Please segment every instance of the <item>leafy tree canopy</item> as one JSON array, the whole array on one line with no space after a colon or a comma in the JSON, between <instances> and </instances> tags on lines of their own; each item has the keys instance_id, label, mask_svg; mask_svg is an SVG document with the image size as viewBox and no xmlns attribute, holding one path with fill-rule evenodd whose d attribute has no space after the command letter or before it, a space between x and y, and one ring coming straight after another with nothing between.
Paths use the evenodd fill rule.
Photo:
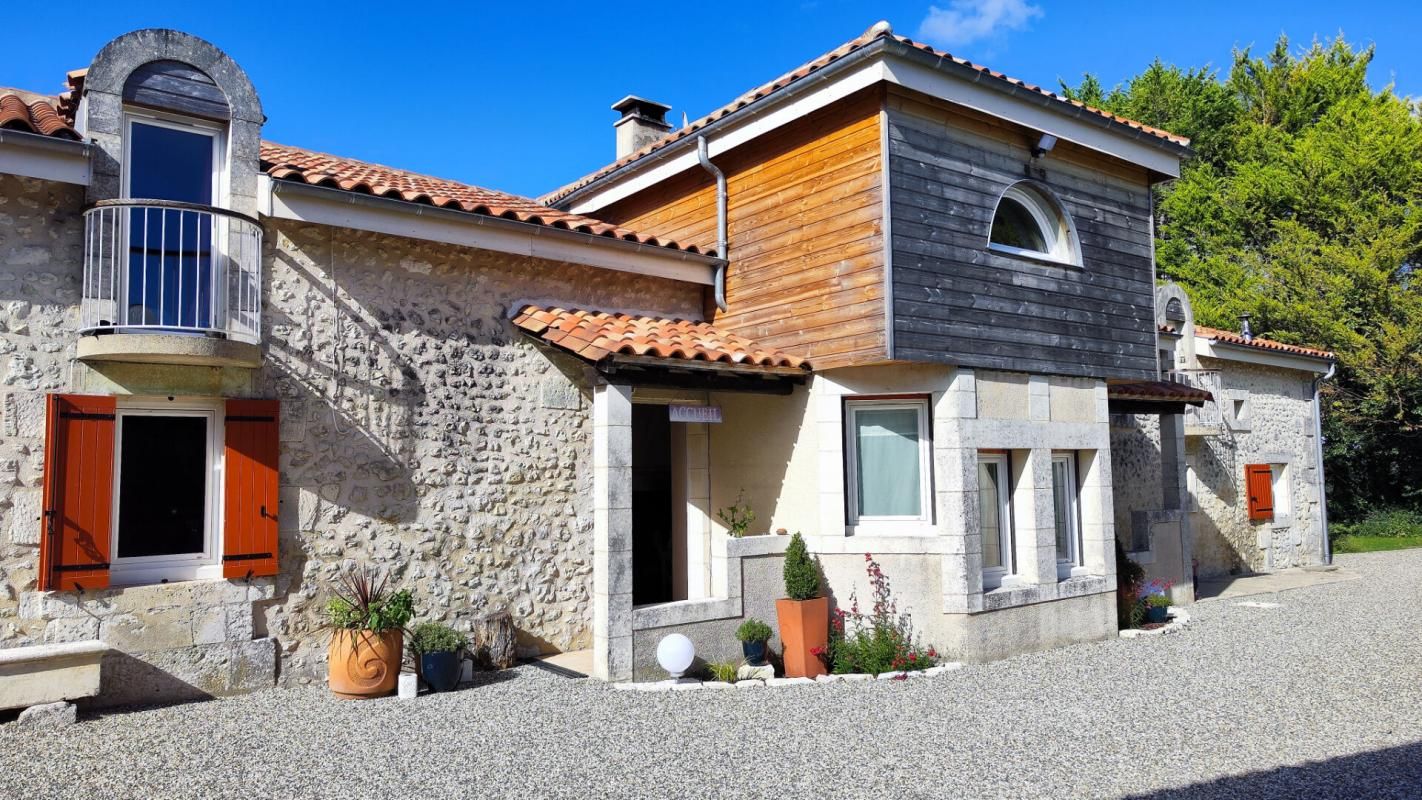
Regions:
<instances>
[{"instance_id":1,"label":"leafy tree canopy","mask_svg":"<svg viewBox=\"0 0 1422 800\"><path fill-rule=\"evenodd\" d=\"M1325 390L1326 461L1332 509L1346 519L1378 505L1422 505L1422 292L1413 274L1422 256L1422 123L1413 102L1388 88L1372 91L1365 78L1375 50L1350 46L1341 36L1295 51L1282 36L1265 57L1237 50L1226 76L1209 68L1183 70L1157 61L1129 81L1108 91L1094 75L1062 90L1070 97L1191 138L1196 152L1177 180L1159 187L1156 206L1158 271L1188 288L1200 323L1234 330L1240 314L1251 313L1255 332L1284 341L1325 347L1339 354L1339 375Z\"/></svg>"}]
</instances>

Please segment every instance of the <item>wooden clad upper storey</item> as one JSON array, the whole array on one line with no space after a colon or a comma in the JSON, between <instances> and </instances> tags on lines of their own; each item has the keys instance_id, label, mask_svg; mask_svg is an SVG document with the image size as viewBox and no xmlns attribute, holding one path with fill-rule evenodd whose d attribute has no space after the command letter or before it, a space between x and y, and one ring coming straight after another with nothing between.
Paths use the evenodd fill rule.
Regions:
<instances>
[{"instance_id":1,"label":"wooden clad upper storey","mask_svg":"<svg viewBox=\"0 0 1422 800\"><path fill-rule=\"evenodd\" d=\"M1042 134L915 93L892 91L887 99L892 255L892 351L896 359L948 363L1025 372L1147 380L1155 374L1155 352L1150 177L1146 170L1063 141L1034 163L1031 152ZM994 214L1005 191L1021 182L1058 204L1077 236L1079 266L1000 252L989 247Z\"/></svg>"},{"instance_id":2,"label":"wooden clad upper storey","mask_svg":"<svg viewBox=\"0 0 1422 800\"><path fill-rule=\"evenodd\" d=\"M716 193L713 178L697 164L701 146L728 175L729 235L725 288L728 310L714 315L717 325L812 361L817 370L894 361L925 361L1018 372L1148 380L1155 369L1151 185L1179 174L1179 161L1189 155L1188 140L1064 98L895 35L881 22L863 35L546 197L556 207L587 213L679 243L707 247L716 240Z\"/></svg>"},{"instance_id":3,"label":"wooden clad upper storey","mask_svg":"<svg viewBox=\"0 0 1422 800\"><path fill-rule=\"evenodd\" d=\"M880 119L882 89L865 90L714 159L727 178L729 264L724 292L729 310L713 316L717 326L810 360L819 369L883 361L888 358L885 304L883 167ZM715 181L707 170L695 168L600 210L600 218L662 238L712 249L717 241Z\"/></svg>"}]
</instances>

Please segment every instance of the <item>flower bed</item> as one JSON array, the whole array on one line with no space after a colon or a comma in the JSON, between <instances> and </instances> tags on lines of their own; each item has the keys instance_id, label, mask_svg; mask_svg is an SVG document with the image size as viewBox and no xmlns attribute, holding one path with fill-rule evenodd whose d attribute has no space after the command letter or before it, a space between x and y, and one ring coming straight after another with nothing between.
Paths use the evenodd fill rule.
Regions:
<instances>
[{"instance_id":1,"label":"flower bed","mask_svg":"<svg viewBox=\"0 0 1422 800\"><path fill-rule=\"evenodd\" d=\"M889 579L871 553L865 553L866 571L871 585L872 607L868 614L862 612L856 595L851 593L849 610L838 608L832 613L828 645L813 652L822 659L833 674L879 674L889 672L911 672L933 668L939 656L933 647L920 645L913 631L909 613L899 613L892 597Z\"/></svg>"}]
</instances>

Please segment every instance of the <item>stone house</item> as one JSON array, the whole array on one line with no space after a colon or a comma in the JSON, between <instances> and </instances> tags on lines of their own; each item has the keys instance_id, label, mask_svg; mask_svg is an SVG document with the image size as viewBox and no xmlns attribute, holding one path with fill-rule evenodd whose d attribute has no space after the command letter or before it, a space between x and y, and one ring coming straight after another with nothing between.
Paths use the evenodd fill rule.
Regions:
<instances>
[{"instance_id":1,"label":"stone house","mask_svg":"<svg viewBox=\"0 0 1422 800\"><path fill-rule=\"evenodd\" d=\"M655 642L672 629L688 633L705 657L730 656L733 628L749 615L773 622L786 530L804 532L836 603L865 594L864 552L879 558L924 639L957 658L977 660L1114 635L1116 487L1139 479L1114 469L1112 413L1150 415L1172 425L1211 399L1208 391L1159 378L1150 186L1178 175L1185 139L1061 99L895 35L885 23L676 132L664 122L665 106L632 96L616 104L617 162L538 201L263 140L261 100L239 66L213 45L177 31L142 30L115 38L58 98L0 89L0 346L9 362L0 391L0 648L99 640L105 647L99 704L223 694L323 677L325 642L319 610L342 561L377 563L415 591L422 616L466 627L476 615L507 608L527 653L589 649L596 678L653 675ZM743 500L756 514L755 535L733 539L716 512Z\"/></svg>"},{"instance_id":2,"label":"stone house","mask_svg":"<svg viewBox=\"0 0 1422 800\"><path fill-rule=\"evenodd\" d=\"M1252 335L1246 317L1238 333L1196 325L1188 296L1179 285L1168 283L1157 288L1157 316L1163 376L1211 392L1211 401L1163 424L1149 416L1122 414L1112 417L1112 469L1143 478L1117 485L1115 519L1131 557L1144 565L1152 576L1166 578L1184 587L1201 578L1323 564L1330 562L1322 463L1319 386L1332 375L1335 363L1332 353Z\"/></svg>"},{"instance_id":3,"label":"stone house","mask_svg":"<svg viewBox=\"0 0 1422 800\"><path fill-rule=\"evenodd\" d=\"M0 547L0 645L11 647L97 639L108 645L100 703L228 693L324 675L320 606L343 558L380 563L419 595L422 616L459 623L492 609L509 609L527 651L580 649L592 645L593 545L591 370L570 359L551 359L518 333L509 314L533 302L697 319L719 262L714 256L509 195L261 141L262 106L241 68L213 45L174 31L126 33L106 46L60 98L0 92L0 256L6 369L0 458L5 537ZM754 373L771 355L727 365L728 375Z\"/></svg>"}]
</instances>

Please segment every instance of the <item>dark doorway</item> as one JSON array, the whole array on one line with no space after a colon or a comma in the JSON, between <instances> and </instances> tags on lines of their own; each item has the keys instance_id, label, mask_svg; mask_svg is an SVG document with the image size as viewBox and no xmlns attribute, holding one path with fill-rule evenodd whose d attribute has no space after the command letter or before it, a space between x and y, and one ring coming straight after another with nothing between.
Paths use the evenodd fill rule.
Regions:
<instances>
[{"instance_id":1,"label":"dark doorway","mask_svg":"<svg viewBox=\"0 0 1422 800\"><path fill-rule=\"evenodd\" d=\"M667 406L634 404L632 408L632 442L633 604L640 605L673 601L673 517L671 427Z\"/></svg>"}]
</instances>

